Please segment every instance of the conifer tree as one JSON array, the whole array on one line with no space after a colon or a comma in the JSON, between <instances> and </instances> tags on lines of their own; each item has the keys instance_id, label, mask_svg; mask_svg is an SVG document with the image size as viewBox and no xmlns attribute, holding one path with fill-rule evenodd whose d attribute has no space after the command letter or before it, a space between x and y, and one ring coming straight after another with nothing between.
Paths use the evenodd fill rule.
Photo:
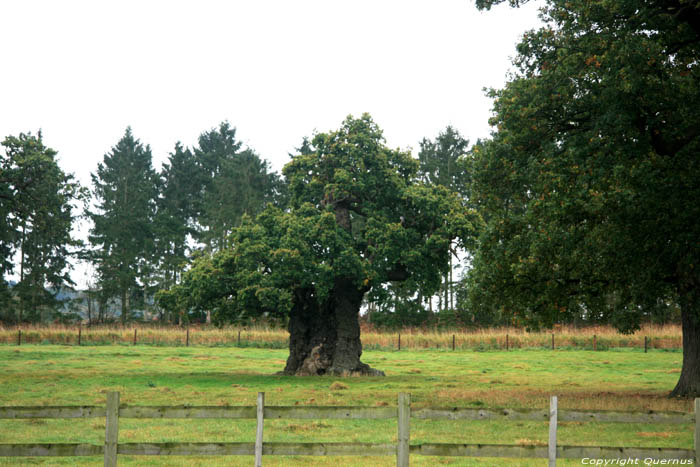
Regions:
<instances>
[{"instance_id":1,"label":"conifer tree","mask_svg":"<svg viewBox=\"0 0 700 467\"><path fill-rule=\"evenodd\" d=\"M93 223L89 238L92 248L92 255L102 288L121 300L121 322L127 321L129 310L129 299L147 284L151 272L155 254L153 224L155 212L158 182L157 175L152 166L151 148L133 137L131 128L127 128L124 135L98 165L97 172L92 174L94 207L87 213Z\"/></svg>"},{"instance_id":2,"label":"conifer tree","mask_svg":"<svg viewBox=\"0 0 700 467\"><path fill-rule=\"evenodd\" d=\"M13 300L9 300L10 294L3 280L3 302L16 311L15 320L39 321L43 312L53 314L61 303L55 298L61 287L74 285L68 274L70 267L68 259L73 252L71 247L77 247L81 244L71 234L71 228L75 218L73 202L81 198L82 191L72 175L64 173L58 165L56 158L57 152L43 144L41 132L36 136L21 133L18 137L9 136L2 143L6 150L0 161L0 209L6 221L0 232L0 259L3 276L11 270L19 275L19 280L12 292ZM10 261L14 255L17 259L15 265Z\"/></svg>"},{"instance_id":3,"label":"conifer tree","mask_svg":"<svg viewBox=\"0 0 700 467\"><path fill-rule=\"evenodd\" d=\"M261 159L251 148L244 148L241 142L236 139L236 128L224 121L219 127L199 135L199 146L194 150L201 169L200 173L203 190L201 210L198 220L201 227L200 239L210 251L216 251L229 246L228 240L233 228L239 225L244 215L254 216L261 211L266 202L272 202L278 185L278 176L270 172L268 162Z\"/></svg>"}]
</instances>

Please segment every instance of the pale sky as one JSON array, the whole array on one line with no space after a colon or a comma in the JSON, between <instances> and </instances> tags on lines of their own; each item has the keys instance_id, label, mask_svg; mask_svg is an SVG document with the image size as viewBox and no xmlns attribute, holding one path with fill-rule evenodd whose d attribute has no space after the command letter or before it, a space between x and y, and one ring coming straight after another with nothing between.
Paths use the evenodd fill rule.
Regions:
<instances>
[{"instance_id":1,"label":"pale sky","mask_svg":"<svg viewBox=\"0 0 700 467\"><path fill-rule=\"evenodd\" d=\"M59 152L59 165L87 186L98 163L131 125L135 136L151 147L157 169L178 141L189 147L195 145L199 134L227 120L237 128L237 137L280 170L305 135L338 128L346 115L369 112L384 131L388 146L417 150L422 137L434 138L449 123L472 141L489 136L490 103L482 88L503 86L517 42L524 32L540 25L536 9L542 2L531 2L516 10L502 4L489 12L477 12L473 0L383 0L129 1L54 1L10 0L0 2L0 137L42 129L45 144Z\"/></svg>"}]
</instances>

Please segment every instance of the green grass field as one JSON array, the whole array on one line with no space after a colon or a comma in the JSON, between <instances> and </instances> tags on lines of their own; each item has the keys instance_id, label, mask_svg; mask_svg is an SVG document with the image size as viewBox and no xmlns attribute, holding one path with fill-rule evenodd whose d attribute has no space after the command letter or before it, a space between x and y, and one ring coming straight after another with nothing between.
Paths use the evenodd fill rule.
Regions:
<instances>
[{"instance_id":1,"label":"green grass field","mask_svg":"<svg viewBox=\"0 0 700 467\"><path fill-rule=\"evenodd\" d=\"M413 407L501 407L546 408L551 394L559 396L559 408L639 410L691 411L691 401L666 398L679 376L682 354L676 351L653 351L646 354L633 348L602 351L542 350L490 351L485 352L437 350L368 351L362 356L365 362L388 373L384 378L288 377L275 375L283 366L288 352L276 349L128 346L85 347L46 345L0 346L0 405L104 405L106 391L120 391L122 403L133 405L255 405L256 392L265 391L267 405L332 405L395 406L398 392L411 392ZM546 445L548 425L544 422L436 421L411 420L411 442L534 444ZM654 424L559 423L558 444L692 448L693 426ZM210 441L215 442L255 441L255 420L125 420L120 420L120 442ZM396 421L286 420L265 422L265 441L396 442ZM73 420L0 420L0 443L59 442L82 442L101 444L104 440L104 419L81 419ZM253 465L253 457L119 457L120 465ZM395 458L279 457L264 457L264 465L395 465ZM439 458L414 456L411 460L413 465L546 465L546 460ZM0 465L98 465L102 459L88 458L0 458ZM581 465L579 461L563 461L560 465Z\"/></svg>"}]
</instances>

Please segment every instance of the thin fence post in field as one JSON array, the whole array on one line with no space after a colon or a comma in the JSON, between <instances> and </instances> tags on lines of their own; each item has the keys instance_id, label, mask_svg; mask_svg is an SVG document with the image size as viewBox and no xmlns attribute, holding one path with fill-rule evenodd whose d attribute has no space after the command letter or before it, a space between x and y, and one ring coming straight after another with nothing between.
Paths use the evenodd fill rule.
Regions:
<instances>
[{"instance_id":1,"label":"thin fence post in field","mask_svg":"<svg viewBox=\"0 0 700 467\"><path fill-rule=\"evenodd\" d=\"M401 350L401 336L399 332L398 337L398 350Z\"/></svg>"},{"instance_id":2,"label":"thin fence post in field","mask_svg":"<svg viewBox=\"0 0 700 467\"><path fill-rule=\"evenodd\" d=\"M137 341L137 330L135 327L134 332L133 341L133 345L136 345Z\"/></svg>"},{"instance_id":3,"label":"thin fence post in field","mask_svg":"<svg viewBox=\"0 0 700 467\"><path fill-rule=\"evenodd\" d=\"M455 348L455 336L453 333L452 340L452 349L454 352Z\"/></svg>"},{"instance_id":4,"label":"thin fence post in field","mask_svg":"<svg viewBox=\"0 0 700 467\"><path fill-rule=\"evenodd\" d=\"M186 331L186 345L188 348L189 344L189 328L187 328Z\"/></svg>"},{"instance_id":5,"label":"thin fence post in field","mask_svg":"<svg viewBox=\"0 0 700 467\"><path fill-rule=\"evenodd\" d=\"M647 353L648 345L647 336L644 336L644 352Z\"/></svg>"},{"instance_id":6,"label":"thin fence post in field","mask_svg":"<svg viewBox=\"0 0 700 467\"><path fill-rule=\"evenodd\" d=\"M694 402L695 422L694 439L695 461L696 466L700 461L700 398L695 398Z\"/></svg>"},{"instance_id":7,"label":"thin fence post in field","mask_svg":"<svg viewBox=\"0 0 700 467\"><path fill-rule=\"evenodd\" d=\"M238 332L237 343L238 347L240 347L241 341L241 332L239 329Z\"/></svg>"},{"instance_id":8,"label":"thin fence post in field","mask_svg":"<svg viewBox=\"0 0 700 467\"><path fill-rule=\"evenodd\" d=\"M81 339L82 327L79 323L78 338L78 340L77 345L80 346L81 344Z\"/></svg>"},{"instance_id":9,"label":"thin fence post in field","mask_svg":"<svg viewBox=\"0 0 700 467\"><path fill-rule=\"evenodd\" d=\"M258 392L257 399L257 427L256 431L255 452L255 467L262 467L263 434L264 412L264 392Z\"/></svg>"},{"instance_id":10,"label":"thin fence post in field","mask_svg":"<svg viewBox=\"0 0 700 467\"><path fill-rule=\"evenodd\" d=\"M554 333L552 333L551 340L551 347L553 351L555 348Z\"/></svg>"},{"instance_id":11,"label":"thin fence post in field","mask_svg":"<svg viewBox=\"0 0 700 467\"><path fill-rule=\"evenodd\" d=\"M593 350L596 351L597 349L597 342L596 337L598 336L594 335L593 338Z\"/></svg>"},{"instance_id":12,"label":"thin fence post in field","mask_svg":"<svg viewBox=\"0 0 700 467\"><path fill-rule=\"evenodd\" d=\"M410 393L399 393L398 398L398 428L397 451L397 467L409 467L409 453L410 431Z\"/></svg>"},{"instance_id":13,"label":"thin fence post in field","mask_svg":"<svg viewBox=\"0 0 700 467\"><path fill-rule=\"evenodd\" d=\"M550 415L549 434L548 451L549 467L556 467L557 435L557 396L551 396L550 401Z\"/></svg>"},{"instance_id":14,"label":"thin fence post in field","mask_svg":"<svg viewBox=\"0 0 700 467\"><path fill-rule=\"evenodd\" d=\"M108 392L106 402L106 419L104 457L104 467L116 467L117 463L118 429L119 405L119 392Z\"/></svg>"},{"instance_id":15,"label":"thin fence post in field","mask_svg":"<svg viewBox=\"0 0 700 467\"><path fill-rule=\"evenodd\" d=\"M21 329L19 329L18 332L18 336L17 345L20 346L21 344Z\"/></svg>"},{"instance_id":16,"label":"thin fence post in field","mask_svg":"<svg viewBox=\"0 0 700 467\"><path fill-rule=\"evenodd\" d=\"M508 351L509 349L509 336L510 335L506 334L505 345L505 350Z\"/></svg>"}]
</instances>

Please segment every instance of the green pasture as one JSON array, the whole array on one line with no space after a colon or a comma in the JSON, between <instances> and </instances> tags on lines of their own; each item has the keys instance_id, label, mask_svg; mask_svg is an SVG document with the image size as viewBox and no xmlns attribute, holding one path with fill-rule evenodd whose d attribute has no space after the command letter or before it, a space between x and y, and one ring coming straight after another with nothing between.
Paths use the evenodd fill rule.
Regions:
<instances>
[{"instance_id":1,"label":"green pasture","mask_svg":"<svg viewBox=\"0 0 700 467\"><path fill-rule=\"evenodd\" d=\"M547 408L550 394L559 396L559 408L639 410L691 411L691 401L666 398L679 376L682 353L657 351L646 353L633 349L610 351L529 350L476 352L472 351L367 351L362 360L386 372L387 377L288 377L275 374L284 367L287 351L277 349L131 346L93 347L25 345L0 347L0 405L102 405L108 391L119 390L122 403L133 405L254 405L257 391L266 392L266 405L334 405L395 406L398 392L411 392L413 407L500 407ZM689 425L654 425L559 422L558 444L693 448L693 428ZM411 420L411 442L530 444L547 444L547 422L433 421ZM213 442L255 441L255 420L145 420L121 419L120 440L126 442L208 441ZM396 441L396 421L347 420L286 420L265 422L265 442L368 442L387 443ZM99 444L104 442L104 419L65 420L0 420L0 443L59 442L81 442ZM253 465L253 457L119 457L120 465ZM395 465L395 458L354 458L264 457L264 465ZM438 458L414 456L412 465L547 465L545 460ZM0 465L99 465L102 458L0 458ZM581 465L579 461L564 461L560 465Z\"/></svg>"}]
</instances>

